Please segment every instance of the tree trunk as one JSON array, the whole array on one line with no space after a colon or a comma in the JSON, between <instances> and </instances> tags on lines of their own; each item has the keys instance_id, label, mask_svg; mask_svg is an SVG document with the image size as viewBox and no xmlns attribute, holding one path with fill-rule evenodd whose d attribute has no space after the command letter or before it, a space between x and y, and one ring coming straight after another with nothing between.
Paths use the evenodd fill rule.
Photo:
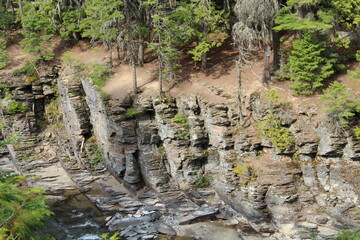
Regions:
<instances>
[{"instance_id":1,"label":"tree trunk","mask_svg":"<svg viewBox=\"0 0 360 240\"><path fill-rule=\"evenodd\" d=\"M120 51L120 50L119 46L116 46L117 54L118 61L119 60L121 60Z\"/></svg>"},{"instance_id":2,"label":"tree trunk","mask_svg":"<svg viewBox=\"0 0 360 240\"><path fill-rule=\"evenodd\" d=\"M18 1L19 7L20 15L23 16L22 1L22 0L20 0Z\"/></svg>"},{"instance_id":3,"label":"tree trunk","mask_svg":"<svg viewBox=\"0 0 360 240\"><path fill-rule=\"evenodd\" d=\"M162 99L163 87L163 78L162 67L161 58L159 55L158 59L159 67L159 93L160 99Z\"/></svg>"},{"instance_id":4,"label":"tree trunk","mask_svg":"<svg viewBox=\"0 0 360 240\"><path fill-rule=\"evenodd\" d=\"M237 84L238 98L239 116L239 121L241 126L245 125L244 124L244 121L242 107L242 95L241 91L242 87L241 88L242 82L242 73L240 61L239 59L236 63L237 77Z\"/></svg>"},{"instance_id":5,"label":"tree trunk","mask_svg":"<svg viewBox=\"0 0 360 240\"><path fill-rule=\"evenodd\" d=\"M113 63L112 52L112 47L111 43L108 43L108 47L109 57L109 66L112 67L113 67Z\"/></svg>"},{"instance_id":6,"label":"tree trunk","mask_svg":"<svg viewBox=\"0 0 360 240\"><path fill-rule=\"evenodd\" d=\"M131 62L133 74L132 76L133 80L133 92L135 96L137 93L137 81L136 70L136 66L135 61L133 53L131 57Z\"/></svg>"},{"instance_id":7,"label":"tree trunk","mask_svg":"<svg viewBox=\"0 0 360 240\"><path fill-rule=\"evenodd\" d=\"M15 15L15 10L14 5L12 1L9 1L10 5L12 9L12 14Z\"/></svg>"},{"instance_id":8,"label":"tree trunk","mask_svg":"<svg viewBox=\"0 0 360 240\"><path fill-rule=\"evenodd\" d=\"M272 70L275 71L279 69L280 67L280 53L279 55L280 49L280 40L281 32L274 31L272 32L273 40L273 63Z\"/></svg>"},{"instance_id":9,"label":"tree trunk","mask_svg":"<svg viewBox=\"0 0 360 240\"><path fill-rule=\"evenodd\" d=\"M72 32L73 38L77 41L79 41L78 33L76 32Z\"/></svg>"},{"instance_id":10,"label":"tree trunk","mask_svg":"<svg viewBox=\"0 0 360 240\"><path fill-rule=\"evenodd\" d=\"M203 52L205 53L202 53L201 66L204 71L207 67L207 52Z\"/></svg>"},{"instance_id":11,"label":"tree trunk","mask_svg":"<svg viewBox=\"0 0 360 240\"><path fill-rule=\"evenodd\" d=\"M270 62L269 64L270 59L271 51L268 40L265 40L264 47L264 70L263 83L267 85L270 81Z\"/></svg>"},{"instance_id":12,"label":"tree trunk","mask_svg":"<svg viewBox=\"0 0 360 240\"><path fill-rule=\"evenodd\" d=\"M144 39L142 36L140 39L139 47L138 56L138 64L141 68L144 64L144 52L145 48Z\"/></svg>"},{"instance_id":13,"label":"tree trunk","mask_svg":"<svg viewBox=\"0 0 360 240\"><path fill-rule=\"evenodd\" d=\"M231 14L231 10L229 0L224 0L224 12L228 14L229 14L229 17ZM230 16L229 18L225 19L225 24L228 34L231 35L232 25L231 27Z\"/></svg>"}]
</instances>

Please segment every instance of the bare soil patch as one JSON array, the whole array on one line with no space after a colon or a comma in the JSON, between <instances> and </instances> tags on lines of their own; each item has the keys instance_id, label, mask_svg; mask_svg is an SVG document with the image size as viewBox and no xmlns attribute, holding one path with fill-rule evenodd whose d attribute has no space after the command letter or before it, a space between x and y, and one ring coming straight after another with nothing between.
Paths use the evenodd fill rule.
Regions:
<instances>
[{"instance_id":1,"label":"bare soil patch","mask_svg":"<svg viewBox=\"0 0 360 240\"><path fill-rule=\"evenodd\" d=\"M8 66L4 69L1 70L1 73L8 75L8 74L12 74L15 70L19 69L25 65L27 57L28 59L29 57L29 55L25 53L24 53L19 44L12 44L8 49L9 62Z\"/></svg>"},{"instance_id":2,"label":"bare soil patch","mask_svg":"<svg viewBox=\"0 0 360 240\"><path fill-rule=\"evenodd\" d=\"M237 56L237 52L231 45L230 41L226 41L221 47L215 48L208 53L208 68L203 71L200 67L200 63L196 64L192 61L191 57L185 53L189 50L183 48L184 56L180 58L182 68L177 71L178 77L175 83L164 82L164 92L175 97L184 96L197 96L206 101L217 103L227 103L235 101L237 94L237 73L235 63ZM278 81L273 79L269 86L264 86L262 82L263 68L263 62L260 53L254 56L253 64L243 68L242 81L242 94L244 98L244 103L246 102L251 93L266 91L270 88L278 91L287 100L293 103L294 107L296 108L303 104L315 104L319 105L321 90L311 96L292 96L290 86L292 82L284 81ZM73 58L79 60L79 62L89 65L96 64L107 64L109 60L108 48L101 44L93 45L86 41L72 42L64 41L57 37L53 41L53 46L57 59L66 51L70 51ZM120 99L128 95L132 90L132 67L118 59L115 47L113 50L113 75L107 80L103 91L111 95L113 99ZM157 60L151 53L146 52L145 58L145 63L143 67L137 67L136 71L139 90L142 96L157 96L159 84L158 79ZM10 74L15 70L21 68L25 63L29 55L23 52L17 40L10 46L8 51L10 59L9 67L0 71L4 74ZM346 70L355 70L360 68L360 63L349 63L343 71L333 77L326 85L336 80L347 85L353 96L358 96L360 93L360 80L352 80ZM222 94L216 94L211 89L219 90Z\"/></svg>"}]
</instances>

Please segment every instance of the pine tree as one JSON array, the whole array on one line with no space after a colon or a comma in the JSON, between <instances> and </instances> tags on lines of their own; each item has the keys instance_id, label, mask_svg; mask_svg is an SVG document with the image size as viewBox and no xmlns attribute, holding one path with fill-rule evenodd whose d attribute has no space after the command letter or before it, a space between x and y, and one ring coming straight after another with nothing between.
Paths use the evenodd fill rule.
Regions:
<instances>
[{"instance_id":1,"label":"pine tree","mask_svg":"<svg viewBox=\"0 0 360 240\"><path fill-rule=\"evenodd\" d=\"M168 15L164 12L162 6L158 6L157 13L153 18L154 34L153 41L149 44L149 48L155 52L158 57L159 81L159 93L161 97L163 89L163 80L166 78L172 85L174 82L176 77L175 75L175 71L179 66L177 59L181 53L177 48L179 43L180 37L179 25L171 18L170 14Z\"/></svg>"},{"instance_id":2,"label":"pine tree","mask_svg":"<svg viewBox=\"0 0 360 240\"><path fill-rule=\"evenodd\" d=\"M36 61L37 60L48 60L53 59L54 55L51 48L51 44L49 40L53 37L56 31L52 17L54 13L54 7L52 4L51 0L44 0L46 1L24 2L22 4L21 22L23 27L22 36L23 34L24 38L20 43L24 50L33 54Z\"/></svg>"},{"instance_id":3,"label":"pine tree","mask_svg":"<svg viewBox=\"0 0 360 240\"><path fill-rule=\"evenodd\" d=\"M43 195L44 191L39 188L26 188L18 187L16 181L19 179L23 179L23 177L15 176L7 173L0 170L0 239L35 239L37 229L42 226L43 222L48 216L52 215L45 203L45 195Z\"/></svg>"},{"instance_id":4,"label":"pine tree","mask_svg":"<svg viewBox=\"0 0 360 240\"><path fill-rule=\"evenodd\" d=\"M227 37L223 24L225 23L224 12L216 9L213 3L209 0L193 0L189 3L183 4L182 7L186 8L189 14L185 20L191 27L193 32L196 39L195 44L196 46L188 52L193 56L193 61L201 61L202 70L207 67L207 54L212 48L220 46Z\"/></svg>"},{"instance_id":5,"label":"pine tree","mask_svg":"<svg viewBox=\"0 0 360 240\"><path fill-rule=\"evenodd\" d=\"M118 26L120 22L124 17L120 9L123 4L123 1L113 0L108 0L104 1L98 0L88 0L85 4L85 12L87 17L82 20L81 24L81 28L83 31L82 36L91 38L91 41L94 42L98 40L107 45L109 52L109 65L112 66L112 48L117 36L119 32Z\"/></svg>"},{"instance_id":6,"label":"pine tree","mask_svg":"<svg viewBox=\"0 0 360 240\"><path fill-rule=\"evenodd\" d=\"M9 29L10 25L13 23L15 16L9 12L6 6L8 5L5 0L0 0L0 30L5 30Z\"/></svg>"},{"instance_id":7,"label":"pine tree","mask_svg":"<svg viewBox=\"0 0 360 240\"><path fill-rule=\"evenodd\" d=\"M309 33L304 33L303 38L295 41L293 45L293 50L289 59L290 79L295 83L291 86L294 94L299 95L299 94L310 95L317 89L323 86L323 81L334 73L334 69L335 60L324 56L325 46L325 42L316 39Z\"/></svg>"},{"instance_id":8,"label":"pine tree","mask_svg":"<svg viewBox=\"0 0 360 240\"><path fill-rule=\"evenodd\" d=\"M8 56L6 47L6 43L5 39L4 39L0 37L0 69L2 69L6 67L8 63Z\"/></svg>"},{"instance_id":9,"label":"pine tree","mask_svg":"<svg viewBox=\"0 0 360 240\"><path fill-rule=\"evenodd\" d=\"M84 10L82 6L78 6L76 7L68 7L67 10L61 12L61 20L62 22L59 30L60 36L66 39L73 37L77 40L78 40L78 35L81 31L80 23L85 16L85 14Z\"/></svg>"},{"instance_id":10,"label":"pine tree","mask_svg":"<svg viewBox=\"0 0 360 240\"><path fill-rule=\"evenodd\" d=\"M326 89L321 97L322 101L321 103L328 107L325 110L328 114L335 122L339 123L341 127L346 127L349 125L350 121L355 115L355 113L360 112L360 99L351 99L351 95L348 94L348 90L345 85L335 81Z\"/></svg>"},{"instance_id":11,"label":"pine tree","mask_svg":"<svg viewBox=\"0 0 360 240\"><path fill-rule=\"evenodd\" d=\"M333 27L329 22L329 15L319 7L322 0L311 1L305 0L288 0L285 7L280 10L278 15L275 20L277 26L273 28L278 31L283 30L298 30L302 31L313 30L317 30L328 29Z\"/></svg>"}]
</instances>

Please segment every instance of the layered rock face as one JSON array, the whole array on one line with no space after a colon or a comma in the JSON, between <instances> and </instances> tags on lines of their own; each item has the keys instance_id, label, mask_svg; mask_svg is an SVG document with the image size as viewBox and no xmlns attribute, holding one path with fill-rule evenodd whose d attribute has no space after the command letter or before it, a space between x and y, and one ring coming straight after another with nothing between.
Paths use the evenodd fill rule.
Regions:
<instances>
[{"instance_id":1,"label":"layered rock face","mask_svg":"<svg viewBox=\"0 0 360 240\"><path fill-rule=\"evenodd\" d=\"M83 146L93 135L102 152L108 169L111 173L133 191L139 190L147 186L156 192L169 209L176 205L189 209L206 205L197 192L195 186L205 187L208 191L215 191L218 198L233 209L257 231L276 231L285 227L311 229L308 233L297 233L297 237L306 239L310 234L315 234L325 239L332 237L340 227L359 227L359 179L360 142L348 131L336 129L318 109L316 105L308 104L283 108L276 108L271 110L282 126L289 131L293 140L285 149L279 150L259 130L258 123L264 121L269 111L270 106L260 93L253 93L249 98L245 128L239 125L239 115L236 103L216 104L204 101L196 96L173 99L169 97L163 99L138 96L134 97L130 96L121 101L115 99L107 100L102 98L100 93L88 78L80 77L69 69L64 69L57 80L58 90L66 129L70 135L69 141L74 155L81 158ZM17 94L28 91L37 96L44 96L50 89L45 81L41 88L33 85L31 89L18 90ZM31 103L38 107L42 107L41 97L32 97ZM136 108L134 115L128 113Z\"/></svg>"},{"instance_id":2,"label":"layered rock face","mask_svg":"<svg viewBox=\"0 0 360 240\"><path fill-rule=\"evenodd\" d=\"M276 111L282 125L291 131L294 141L292 146L283 151L276 150L269 141L264 138L256 127L256 121L263 121L268 107L257 93L253 94L248 104L252 122L250 127L244 128L238 126L238 113L236 104L213 104L194 97L171 99L142 98L141 96L124 102L104 101L88 80L84 78L77 83L80 89L78 96L74 98L67 94L61 94L64 115L72 119L71 123L80 126L90 126L90 121L97 139L103 150L109 170L129 185L139 188L144 183L159 192L170 185L190 187L206 175L211 175L213 180L211 186L224 201L260 229L301 221L313 221L319 214L331 219L331 224L355 226L359 224L356 214L360 211L358 207L358 187L351 176L351 169L358 169L357 162L360 158L360 142L346 132L338 131L316 109L315 105L300 106ZM128 108L135 108L141 113L131 117L125 115ZM91 130L72 130L74 134L83 135ZM62 90L67 77L60 77L59 86ZM243 173L235 172L237 166L243 169ZM72 111L82 105L84 110ZM73 128L70 123L69 129Z\"/></svg>"}]
</instances>

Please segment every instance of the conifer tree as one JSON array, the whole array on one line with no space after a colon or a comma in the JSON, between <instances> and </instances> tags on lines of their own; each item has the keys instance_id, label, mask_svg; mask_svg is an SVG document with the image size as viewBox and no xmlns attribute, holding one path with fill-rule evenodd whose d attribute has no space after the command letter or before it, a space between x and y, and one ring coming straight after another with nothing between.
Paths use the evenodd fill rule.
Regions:
<instances>
[{"instance_id":1,"label":"conifer tree","mask_svg":"<svg viewBox=\"0 0 360 240\"><path fill-rule=\"evenodd\" d=\"M7 6L7 1L3 0L0 0L0 30L7 30L10 26L13 21L15 16L8 11Z\"/></svg>"},{"instance_id":2,"label":"conifer tree","mask_svg":"<svg viewBox=\"0 0 360 240\"><path fill-rule=\"evenodd\" d=\"M332 26L328 20L329 15L325 12L319 6L323 0L312 1L304 0L288 0L285 7L281 8L278 15L275 20L277 26L273 28L278 31L283 30L303 31L314 30L320 30L332 28Z\"/></svg>"},{"instance_id":3,"label":"conifer tree","mask_svg":"<svg viewBox=\"0 0 360 240\"><path fill-rule=\"evenodd\" d=\"M189 14L184 20L191 26L194 35L197 39L195 43L196 45L189 53L193 55L193 61L201 61L202 70L207 67L207 54L213 47L217 47L221 45L223 41L227 36L225 29L223 25L225 22L224 16L224 12L216 9L213 3L209 0L193 0L189 3L182 4L182 7L187 9Z\"/></svg>"},{"instance_id":4,"label":"conifer tree","mask_svg":"<svg viewBox=\"0 0 360 240\"><path fill-rule=\"evenodd\" d=\"M49 40L53 37L56 31L52 17L54 13L54 8L52 4L51 0L44 0L46 1L24 2L23 1L22 6L21 21L23 29L22 33L24 38L20 43L24 50L33 54L36 61L37 60L49 60L54 57Z\"/></svg>"},{"instance_id":5,"label":"conifer tree","mask_svg":"<svg viewBox=\"0 0 360 240\"><path fill-rule=\"evenodd\" d=\"M348 90L345 85L335 81L326 89L321 97L322 101L321 103L327 106L326 111L330 117L332 119L342 127L346 127L349 125L350 121L355 115L355 114L360 112L360 99L352 99L351 95L348 92Z\"/></svg>"},{"instance_id":6,"label":"conifer tree","mask_svg":"<svg viewBox=\"0 0 360 240\"><path fill-rule=\"evenodd\" d=\"M331 76L334 72L334 65L336 61L335 59L325 57L324 53L325 49L325 42L316 39L309 33L307 32L303 34L302 39L296 40L293 45L293 50L289 59L290 79L295 83L291 86L295 95L300 95L298 94L310 95L317 89L323 86L323 80Z\"/></svg>"},{"instance_id":7,"label":"conifer tree","mask_svg":"<svg viewBox=\"0 0 360 240\"><path fill-rule=\"evenodd\" d=\"M113 63L112 60L112 48L117 36L119 31L118 26L121 19L123 19L123 15L120 8L123 4L123 2L118 0L108 0L104 1L98 0L88 0L85 4L85 12L87 17L83 19L81 23L81 27L83 30L82 37L90 37L92 42L99 40L107 46L109 51L109 64L112 68Z\"/></svg>"},{"instance_id":8,"label":"conifer tree","mask_svg":"<svg viewBox=\"0 0 360 240\"><path fill-rule=\"evenodd\" d=\"M0 69L2 69L6 67L8 63L8 56L6 47L6 43L5 39L0 36Z\"/></svg>"},{"instance_id":9,"label":"conifer tree","mask_svg":"<svg viewBox=\"0 0 360 240\"><path fill-rule=\"evenodd\" d=\"M67 7L66 10L65 10L60 13L61 23L59 30L60 36L66 39L68 39L72 37L76 39L77 41L79 38L79 33L81 32L81 28L80 24L82 20L85 16L85 12L84 11L83 6L78 6L76 7Z\"/></svg>"},{"instance_id":10,"label":"conifer tree","mask_svg":"<svg viewBox=\"0 0 360 240\"><path fill-rule=\"evenodd\" d=\"M43 223L44 219L51 215L52 213L45 204L45 195L43 195L44 191L39 188L24 188L18 187L16 181L19 179L23 179L23 177L15 176L2 171L0 170L0 239L33 239L37 236L36 231Z\"/></svg>"},{"instance_id":11,"label":"conifer tree","mask_svg":"<svg viewBox=\"0 0 360 240\"><path fill-rule=\"evenodd\" d=\"M177 47L184 43L185 39L182 39L182 37L186 36L184 26L186 29L186 25L180 25L177 21L184 12L179 11L172 14L167 12L163 5L157 5L156 8L155 14L153 17L153 26L154 34L153 41L149 45L150 49L154 51L158 57L159 81L159 93L161 97L163 89L163 80L166 78L172 85L174 82L176 77L175 75L175 71L179 66L177 59L181 54Z\"/></svg>"}]
</instances>

